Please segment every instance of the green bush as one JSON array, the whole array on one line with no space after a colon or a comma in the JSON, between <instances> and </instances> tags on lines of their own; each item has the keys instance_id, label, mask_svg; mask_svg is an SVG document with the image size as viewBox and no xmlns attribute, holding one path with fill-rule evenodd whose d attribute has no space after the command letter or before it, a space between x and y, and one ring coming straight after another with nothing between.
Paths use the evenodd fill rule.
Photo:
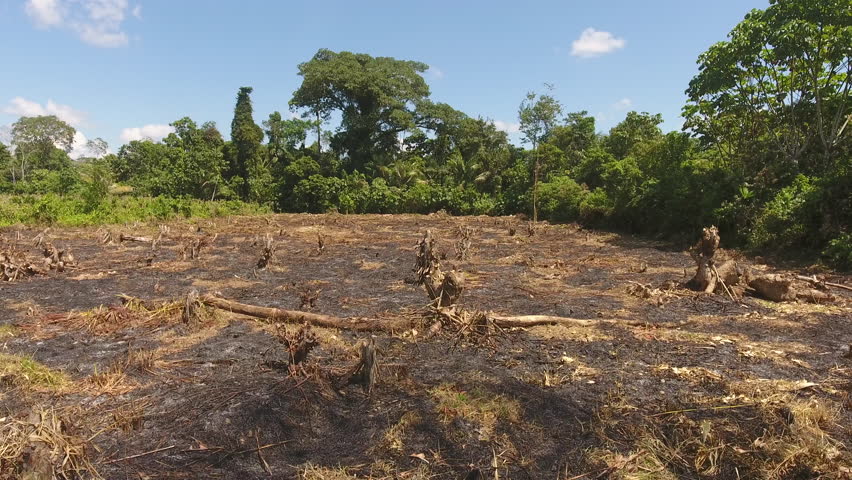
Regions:
<instances>
[{"instance_id":1,"label":"green bush","mask_svg":"<svg viewBox=\"0 0 852 480\"><path fill-rule=\"evenodd\" d=\"M823 253L827 257L830 264L837 268L845 270L852 270L852 233L842 235L830 241L828 246Z\"/></svg>"},{"instance_id":2,"label":"green bush","mask_svg":"<svg viewBox=\"0 0 852 480\"><path fill-rule=\"evenodd\" d=\"M312 175L306 179L299 181L291 194L288 206L292 211L315 213L324 213L333 210L338 209L340 196L341 194L346 192L347 188L346 182L343 179L334 177L326 177L319 175Z\"/></svg>"},{"instance_id":3,"label":"green bush","mask_svg":"<svg viewBox=\"0 0 852 480\"><path fill-rule=\"evenodd\" d=\"M550 220L564 222L578 220L581 202L588 193L585 189L572 179L566 176L552 177L551 181L540 184L538 190L539 213L542 218Z\"/></svg>"},{"instance_id":4,"label":"green bush","mask_svg":"<svg viewBox=\"0 0 852 480\"><path fill-rule=\"evenodd\" d=\"M369 185L369 187L360 191L357 213L380 213L385 214L398 213L402 202L402 191L398 188L388 186L385 180L381 178L375 178Z\"/></svg>"},{"instance_id":5,"label":"green bush","mask_svg":"<svg viewBox=\"0 0 852 480\"><path fill-rule=\"evenodd\" d=\"M819 211L821 192L816 182L812 179L803 175L798 175L791 185L782 189L768 202L764 206L758 214L748 239L750 246L755 248L812 247L819 244L820 216Z\"/></svg>"},{"instance_id":6,"label":"green bush","mask_svg":"<svg viewBox=\"0 0 852 480\"><path fill-rule=\"evenodd\" d=\"M579 217L581 224L593 226L605 224L614 211L613 202L608 196L606 191L600 188L597 188L587 194L580 203L579 210Z\"/></svg>"},{"instance_id":7,"label":"green bush","mask_svg":"<svg viewBox=\"0 0 852 480\"><path fill-rule=\"evenodd\" d=\"M448 198L448 193L445 188L427 183L417 183L403 193L402 206L404 212L425 214L437 211L441 209L447 209L449 203Z\"/></svg>"},{"instance_id":8,"label":"green bush","mask_svg":"<svg viewBox=\"0 0 852 480\"><path fill-rule=\"evenodd\" d=\"M0 196L0 226L19 224L52 224L78 226L125 223L139 221L161 221L179 217L203 218L230 215L260 214L270 212L267 208L238 201L204 201L192 199L175 199L164 197L124 197L108 196L95 208L90 210L83 199L78 196L60 196L53 194L44 195L24 195Z\"/></svg>"}]
</instances>

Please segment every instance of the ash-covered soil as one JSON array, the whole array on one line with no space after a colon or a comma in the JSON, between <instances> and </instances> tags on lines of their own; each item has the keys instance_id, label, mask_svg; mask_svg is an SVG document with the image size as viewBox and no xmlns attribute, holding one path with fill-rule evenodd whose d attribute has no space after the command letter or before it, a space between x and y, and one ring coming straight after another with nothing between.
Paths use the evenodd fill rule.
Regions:
<instances>
[{"instance_id":1,"label":"ash-covered soil","mask_svg":"<svg viewBox=\"0 0 852 480\"><path fill-rule=\"evenodd\" d=\"M749 297L698 294L675 286L695 271L691 256L668 245L566 225L550 225L529 236L526 223L511 217L276 215L173 222L155 251L148 242L117 241L120 234L157 238L158 224L86 228L51 228L45 236L54 246L72 250L76 265L0 284L0 379L0 436L11 444L13 425L36 425L48 410L61 419L63 435L76 439L91 467L81 478L389 478L593 479L606 478L851 478L852 311L849 292L837 289L838 301L831 304L773 303ZM300 368L288 370L280 325L219 311L199 324L183 323L177 302L193 290L259 306L300 309L302 292L319 292L313 312L340 317L409 318L422 327L393 333L358 333L313 327L320 343ZM433 321L424 289L412 283L416 244L428 228L436 236L443 267L465 274L464 308L508 315L551 315L583 319L626 320L583 326L545 326L497 331L483 337L447 331L431 336L426 332ZM0 479L63 471L61 452L45 453L55 444L25 438L19 455L0 450ZM358 386L338 383L358 360L358 343L370 336L378 344L379 382L369 396ZM1 228L0 250L12 248L39 264L42 250L30 241L42 228ZM471 248L465 260L458 260L454 247L462 227L472 228ZM181 255L184 239L211 239L196 260ZM255 269L267 234L277 247L268 269ZM29 363L42 365L61 378L53 383L37 376ZM634 293L636 283L663 288L649 299ZM123 307L119 294L142 300L148 309ZM828 275L833 283L852 284L848 277Z\"/></svg>"}]
</instances>

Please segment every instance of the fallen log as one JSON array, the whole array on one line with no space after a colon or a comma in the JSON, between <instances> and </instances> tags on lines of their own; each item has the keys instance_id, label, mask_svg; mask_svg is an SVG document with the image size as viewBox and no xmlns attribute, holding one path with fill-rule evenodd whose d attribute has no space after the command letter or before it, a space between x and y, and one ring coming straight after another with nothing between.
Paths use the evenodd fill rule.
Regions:
<instances>
[{"instance_id":1,"label":"fallen log","mask_svg":"<svg viewBox=\"0 0 852 480\"><path fill-rule=\"evenodd\" d=\"M210 295L202 295L197 299L203 304L226 311L279 322L358 331L397 331L409 329L416 326L411 320L405 319L344 318L314 313L245 304ZM593 326L607 324L639 327L656 326L667 328L677 328L686 325L686 321L674 323L656 324L640 321L616 319L580 319L565 317L542 315L505 316L492 314L487 314L487 318L495 325L504 328L528 327L546 325Z\"/></svg>"},{"instance_id":2,"label":"fallen log","mask_svg":"<svg viewBox=\"0 0 852 480\"><path fill-rule=\"evenodd\" d=\"M778 302L801 301L813 303L819 303L832 302L838 300L833 295L816 289L798 288L794 282L798 277L780 274L764 274L749 279L748 285L754 290L757 295L768 300Z\"/></svg>"},{"instance_id":3,"label":"fallen log","mask_svg":"<svg viewBox=\"0 0 852 480\"><path fill-rule=\"evenodd\" d=\"M271 320L269 321L297 324L308 324L314 326L360 331L398 331L413 327L411 321L395 319L343 318L309 312L288 310L271 307L266 307L244 304L211 295L204 295L198 298L200 302L212 307L231 312Z\"/></svg>"},{"instance_id":4,"label":"fallen log","mask_svg":"<svg viewBox=\"0 0 852 480\"><path fill-rule=\"evenodd\" d=\"M814 277L810 277L799 275L795 277L800 280L805 281L817 286L822 286L831 287L852 291L852 286L818 280L818 279Z\"/></svg>"},{"instance_id":5,"label":"fallen log","mask_svg":"<svg viewBox=\"0 0 852 480\"><path fill-rule=\"evenodd\" d=\"M581 319L566 317L543 315L535 315L503 316L490 314L486 317L499 327L506 328L520 327L521 328L534 326L547 325L584 326L594 326L607 324L638 327L655 326L666 328L678 328L686 325L690 322L684 321L673 323L657 324L646 322L633 320L611 319Z\"/></svg>"},{"instance_id":6,"label":"fallen log","mask_svg":"<svg viewBox=\"0 0 852 480\"><path fill-rule=\"evenodd\" d=\"M119 241L122 242L128 241L131 242L150 243L154 241L154 239L150 237L127 235L122 233L119 237Z\"/></svg>"}]
</instances>

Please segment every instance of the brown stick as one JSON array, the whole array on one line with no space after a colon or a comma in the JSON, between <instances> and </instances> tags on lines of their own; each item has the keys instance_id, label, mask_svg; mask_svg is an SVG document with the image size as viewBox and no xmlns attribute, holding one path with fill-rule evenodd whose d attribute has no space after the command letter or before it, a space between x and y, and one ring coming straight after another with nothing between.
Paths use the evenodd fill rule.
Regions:
<instances>
[{"instance_id":1,"label":"brown stick","mask_svg":"<svg viewBox=\"0 0 852 480\"><path fill-rule=\"evenodd\" d=\"M835 283L827 282L823 282L816 279L816 278L799 275L796 276L797 279L809 282L815 285L823 285L832 287L842 289L849 291L852 291L852 287L845 285Z\"/></svg>"},{"instance_id":2,"label":"brown stick","mask_svg":"<svg viewBox=\"0 0 852 480\"><path fill-rule=\"evenodd\" d=\"M657 324L639 321L624 320L616 319L578 319L574 318L544 315L533 315L511 316L488 315L488 318L496 325L504 328L537 326L542 325L594 326L605 324L632 326L638 327L655 326L667 328L674 328L681 327L689 323L685 321L673 323Z\"/></svg>"},{"instance_id":3,"label":"brown stick","mask_svg":"<svg viewBox=\"0 0 852 480\"><path fill-rule=\"evenodd\" d=\"M108 461L102 464L110 464L118 462L132 459L172 449L176 447L176 445L172 445L170 446L161 448L121 458Z\"/></svg>"},{"instance_id":4,"label":"brown stick","mask_svg":"<svg viewBox=\"0 0 852 480\"><path fill-rule=\"evenodd\" d=\"M126 235L122 233L119 238L120 242L130 241L135 242L150 243L154 241L154 239L150 237L144 237L138 236Z\"/></svg>"},{"instance_id":5,"label":"brown stick","mask_svg":"<svg viewBox=\"0 0 852 480\"><path fill-rule=\"evenodd\" d=\"M223 310L277 322L300 324L309 324L315 326L360 331L397 331L407 329L413 326L409 320L386 320L362 318L343 318L313 313L244 304L210 295L204 295L198 298L201 303ZM621 325L638 327L655 326L666 328L677 328L686 325L686 321L674 323L656 324L640 321L613 319L580 319L565 317L541 315L504 316L491 314L487 316L495 325L505 328L547 325L595 326L604 324Z\"/></svg>"},{"instance_id":6,"label":"brown stick","mask_svg":"<svg viewBox=\"0 0 852 480\"><path fill-rule=\"evenodd\" d=\"M203 295L198 299L202 303L223 310L278 322L298 324L307 324L315 326L361 331L397 331L406 329L412 326L410 321L404 320L387 320L360 318L343 318L307 312L287 310L271 307L264 307L240 303L210 295Z\"/></svg>"}]
</instances>

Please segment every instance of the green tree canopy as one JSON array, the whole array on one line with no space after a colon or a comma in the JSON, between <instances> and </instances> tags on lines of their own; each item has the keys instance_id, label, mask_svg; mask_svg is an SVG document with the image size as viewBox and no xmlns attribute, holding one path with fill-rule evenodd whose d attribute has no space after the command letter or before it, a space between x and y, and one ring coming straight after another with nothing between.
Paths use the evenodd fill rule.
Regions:
<instances>
[{"instance_id":1,"label":"green tree canopy","mask_svg":"<svg viewBox=\"0 0 852 480\"><path fill-rule=\"evenodd\" d=\"M52 116L22 117L12 125L12 143L15 148L16 168L13 172L13 179L24 180L31 169L48 168L56 169L66 167L68 163L67 153L71 151L76 130L71 126L57 117ZM65 155L55 155L54 150L60 149Z\"/></svg>"},{"instance_id":2,"label":"green tree canopy","mask_svg":"<svg viewBox=\"0 0 852 480\"><path fill-rule=\"evenodd\" d=\"M533 92L529 92L519 108L520 130L525 141L532 144L534 157L533 206L533 220L538 221L537 199L538 177L540 169L540 158L538 154L538 145L549 135L562 111L562 106L560 102L550 95L538 95Z\"/></svg>"},{"instance_id":3,"label":"green tree canopy","mask_svg":"<svg viewBox=\"0 0 852 480\"><path fill-rule=\"evenodd\" d=\"M779 162L777 170L786 170L788 176L800 170L820 172L831 166L838 153L849 148L850 136L841 137L842 128L852 107L849 97L852 80L852 4L849 0L773 0L766 10L753 10L730 32L728 40L713 45L698 58L700 73L691 81L686 91L690 101L684 109L687 128L715 147L728 162L735 162L744 175L750 175L765 168L766 162Z\"/></svg>"},{"instance_id":4,"label":"green tree canopy","mask_svg":"<svg viewBox=\"0 0 852 480\"><path fill-rule=\"evenodd\" d=\"M255 177L266 177L265 164L261 158L261 144L263 140L263 130L254 122L252 105L250 95L253 91L253 87L240 87L237 96L233 119L231 125L231 141L227 154L228 170L226 174L243 200L249 200L251 189L251 177L253 173Z\"/></svg>"},{"instance_id":5,"label":"green tree canopy","mask_svg":"<svg viewBox=\"0 0 852 480\"><path fill-rule=\"evenodd\" d=\"M341 125L332 139L332 148L349 158L345 166L349 171L361 170L378 154L393 154L399 150L398 134L415 127L415 108L429 96L429 88L421 75L429 66L420 62L400 60L390 57L373 57L369 55L320 49L309 62L299 64L299 75L303 78L301 86L294 93L290 104L294 107L320 113L326 118L331 111L338 111L341 115Z\"/></svg>"}]
</instances>

